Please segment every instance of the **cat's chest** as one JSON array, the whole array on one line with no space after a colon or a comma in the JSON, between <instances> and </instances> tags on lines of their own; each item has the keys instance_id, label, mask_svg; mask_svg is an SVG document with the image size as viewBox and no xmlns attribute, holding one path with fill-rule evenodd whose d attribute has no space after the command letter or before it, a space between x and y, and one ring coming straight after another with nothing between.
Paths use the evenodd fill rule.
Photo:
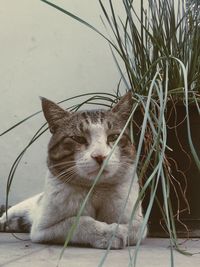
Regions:
<instances>
[{"instance_id":1,"label":"cat's chest","mask_svg":"<svg viewBox=\"0 0 200 267\"><path fill-rule=\"evenodd\" d=\"M84 189L85 188L70 186L69 185L64 187L60 186L55 187L50 189L49 187L48 192L46 195L45 204L45 205L49 212L50 213L56 212L56 216L69 218L77 215L83 203L86 196L87 196L88 190ZM86 204L84 209L83 210L82 215L95 217L95 209L93 204L90 199Z\"/></svg>"}]
</instances>

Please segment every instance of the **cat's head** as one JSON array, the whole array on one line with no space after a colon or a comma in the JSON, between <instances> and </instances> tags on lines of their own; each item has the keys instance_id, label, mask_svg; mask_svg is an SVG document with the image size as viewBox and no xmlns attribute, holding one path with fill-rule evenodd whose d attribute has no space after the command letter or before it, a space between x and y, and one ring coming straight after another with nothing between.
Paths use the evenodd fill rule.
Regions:
<instances>
[{"instance_id":1,"label":"cat's head","mask_svg":"<svg viewBox=\"0 0 200 267\"><path fill-rule=\"evenodd\" d=\"M104 161L108 156L112 149L113 145L121 132L132 109L133 100L130 92L123 96L119 102L111 110L94 110L80 111L71 113L63 109L53 102L42 97L42 108L52 134L48 149L48 166L52 174L65 182L83 185L90 185L93 181L98 173ZM121 180L125 179L125 175L133 166L135 151L134 147L130 140L128 128L123 135L108 162L100 178L99 183L110 184L123 182Z\"/></svg>"}]
</instances>

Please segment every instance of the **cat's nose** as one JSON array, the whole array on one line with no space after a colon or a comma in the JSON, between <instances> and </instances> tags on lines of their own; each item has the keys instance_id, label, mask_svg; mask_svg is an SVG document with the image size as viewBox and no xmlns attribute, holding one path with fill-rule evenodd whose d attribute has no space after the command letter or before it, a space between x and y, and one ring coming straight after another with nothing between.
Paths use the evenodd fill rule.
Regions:
<instances>
[{"instance_id":1,"label":"cat's nose","mask_svg":"<svg viewBox=\"0 0 200 267\"><path fill-rule=\"evenodd\" d=\"M102 165L104 160L105 160L106 156L100 155L91 155L92 158L100 165Z\"/></svg>"}]
</instances>

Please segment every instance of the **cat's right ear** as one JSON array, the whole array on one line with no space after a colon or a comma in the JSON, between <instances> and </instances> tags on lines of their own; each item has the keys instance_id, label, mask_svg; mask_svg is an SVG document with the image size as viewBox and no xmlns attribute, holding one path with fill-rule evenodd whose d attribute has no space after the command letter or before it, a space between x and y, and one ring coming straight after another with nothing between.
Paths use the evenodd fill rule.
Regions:
<instances>
[{"instance_id":1,"label":"cat's right ear","mask_svg":"<svg viewBox=\"0 0 200 267\"><path fill-rule=\"evenodd\" d=\"M127 120L132 110L133 106L133 100L132 93L133 92L129 91L123 96L122 97L117 104L115 104L111 110L114 113L118 114L118 118L123 118L121 119Z\"/></svg>"},{"instance_id":2,"label":"cat's right ear","mask_svg":"<svg viewBox=\"0 0 200 267\"><path fill-rule=\"evenodd\" d=\"M66 111L59 106L55 103L54 102L43 97L40 97L41 100L43 113L45 117L47 122L48 122L50 131L51 133L55 133L55 132L59 125L59 121L65 117L68 117L70 114L70 112Z\"/></svg>"}]
</instances>

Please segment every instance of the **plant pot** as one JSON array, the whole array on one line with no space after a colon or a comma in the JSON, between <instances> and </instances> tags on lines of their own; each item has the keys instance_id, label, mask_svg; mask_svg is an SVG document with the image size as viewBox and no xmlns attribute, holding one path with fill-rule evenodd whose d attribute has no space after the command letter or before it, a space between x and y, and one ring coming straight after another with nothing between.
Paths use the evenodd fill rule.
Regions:
<instances>
[{"instance_id":1,"label":"plant pot","mask_svg":"<svg viewBox=\"0 0 200 267\"><path fill-rule=\"evenodd\" d=\"M175 106L171 105L168 106L166 115L167 121L167 145L174 151L166 151L166 153L170 166L173 177L171 178L173 183L170 184L170 197L175 220L176 230L179 237L200 237L200 231L200 173L194 161L188 141L187 124L185 106L177 103ZM158 205L155 200L149 219L149 236L155 236L164 237L168 236L162 214ZM190 125L193 144L199 157L200 157L200 117L196 105L190 105L189 109ZM161 182L158 186L157 195L156 195L161 205L163 205L162 189ZM143 202L144 214L148 205L150 194L151 193L147 192ZM142 118L141 114L136 114L137 125L142 122ZM187 200L189 205L189 212L188 209ZM175 215L178 211L178 216Z\"/></svg>"}]
</instances>

